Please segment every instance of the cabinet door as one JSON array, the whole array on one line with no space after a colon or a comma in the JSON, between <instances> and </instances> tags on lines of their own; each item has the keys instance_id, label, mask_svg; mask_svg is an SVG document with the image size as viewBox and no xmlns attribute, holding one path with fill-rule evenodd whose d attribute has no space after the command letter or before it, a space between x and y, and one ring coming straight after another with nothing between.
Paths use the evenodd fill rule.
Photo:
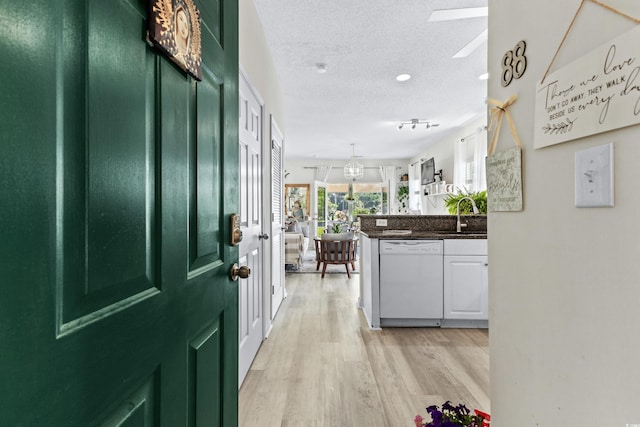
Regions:
<instances>
[{"instance_id":1,"label":"cabinet door","mask_svg":"<svg viewBox=\"0 0 640 427\"><path fill-rule=\"evenodd\" d=\"M444 256L444 319L488 320L488 256Z\"/></svg>"}]
</instances>

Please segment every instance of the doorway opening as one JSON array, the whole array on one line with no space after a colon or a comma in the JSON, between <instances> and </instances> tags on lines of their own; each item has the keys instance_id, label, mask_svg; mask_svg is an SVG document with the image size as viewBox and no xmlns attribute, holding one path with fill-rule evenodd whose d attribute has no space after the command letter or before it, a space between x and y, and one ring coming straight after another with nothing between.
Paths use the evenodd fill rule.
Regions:
<instances>
[{"instance_id":1,"label":"doorway opening","mask_svg":"<svg viewBox=\"0 0 640 427\"><path fill-rule=\"evenodd\" d=\"M328 184L325 191L318 192L318 227L329 231L333 228L339 226L343 232L353 228L358 214L388 214L388 187L382 183L342 183L340 184Z\"/></svg>"}]
</instances>

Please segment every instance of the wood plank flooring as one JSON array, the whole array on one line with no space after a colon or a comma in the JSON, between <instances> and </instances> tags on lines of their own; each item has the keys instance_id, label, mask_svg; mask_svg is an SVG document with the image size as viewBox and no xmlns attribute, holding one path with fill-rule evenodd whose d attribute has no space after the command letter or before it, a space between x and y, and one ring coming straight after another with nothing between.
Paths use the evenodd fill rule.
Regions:
<instances>
[{"instance_id":1,"label":"wood plank flooring","mask_svg":"<svg viewBox=\"0 0 640 427\"><path fill-rule=\"evenodd\" d=\"M354 274L349 281L345 275L331 274L322 279L319 274L287 274L286 281L288 296L277 314L270 337L264 341L239 392L239 425L243 427L266 426L344 427L357 426L412 426L416 414L427 416L425 408L433 404L441 405L446 400L490 412L488 334L484 329L388 328L371 332L361 311L356 308L360 277Z\"/></svg>"}]
</instances>

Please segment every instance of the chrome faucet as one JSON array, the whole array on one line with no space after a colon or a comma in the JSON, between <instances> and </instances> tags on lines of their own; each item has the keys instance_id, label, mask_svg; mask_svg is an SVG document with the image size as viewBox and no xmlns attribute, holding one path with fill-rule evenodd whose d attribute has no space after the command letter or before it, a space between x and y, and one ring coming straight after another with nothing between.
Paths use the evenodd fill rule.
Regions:
<instances>
[{"instance_id":1,"label":"chrome faucet","mask_svg":"<svg viewBox=\"0 0 640 427\"><path fill-rule=\"evenodd\" d=\"M466 199L470 201L472 205L473 212L474 214L478 214L478 210L476 205L474 201L471 197L462 197L457 203L457 231L459 234L462 230L462 227L466 227L468 225L466 224L461 224L460 215L460 203L464 200Z\"/></svg>"}]
</instances>

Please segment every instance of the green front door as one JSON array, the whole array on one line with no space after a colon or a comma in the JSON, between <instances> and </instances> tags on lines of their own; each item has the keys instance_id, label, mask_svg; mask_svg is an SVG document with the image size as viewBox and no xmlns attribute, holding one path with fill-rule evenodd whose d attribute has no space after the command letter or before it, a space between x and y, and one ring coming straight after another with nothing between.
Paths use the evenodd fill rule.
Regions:
<instances>
[{"instance_id":1,"label":"green front door","mask_svg":"<svg viewBox=\"0 0 640 427\"><path fill-rule=\"evenodd\" d=\"M0 0L0 305L0 426L167 426L235 426L237 422L237 288L228 275L232 263L237 260L237 250L230 245L229 217L237 209L238 105L237 0L195 0L202 19L202 81L198 83L146 43L148 0Z\"/></svg>"}]
</instances>

